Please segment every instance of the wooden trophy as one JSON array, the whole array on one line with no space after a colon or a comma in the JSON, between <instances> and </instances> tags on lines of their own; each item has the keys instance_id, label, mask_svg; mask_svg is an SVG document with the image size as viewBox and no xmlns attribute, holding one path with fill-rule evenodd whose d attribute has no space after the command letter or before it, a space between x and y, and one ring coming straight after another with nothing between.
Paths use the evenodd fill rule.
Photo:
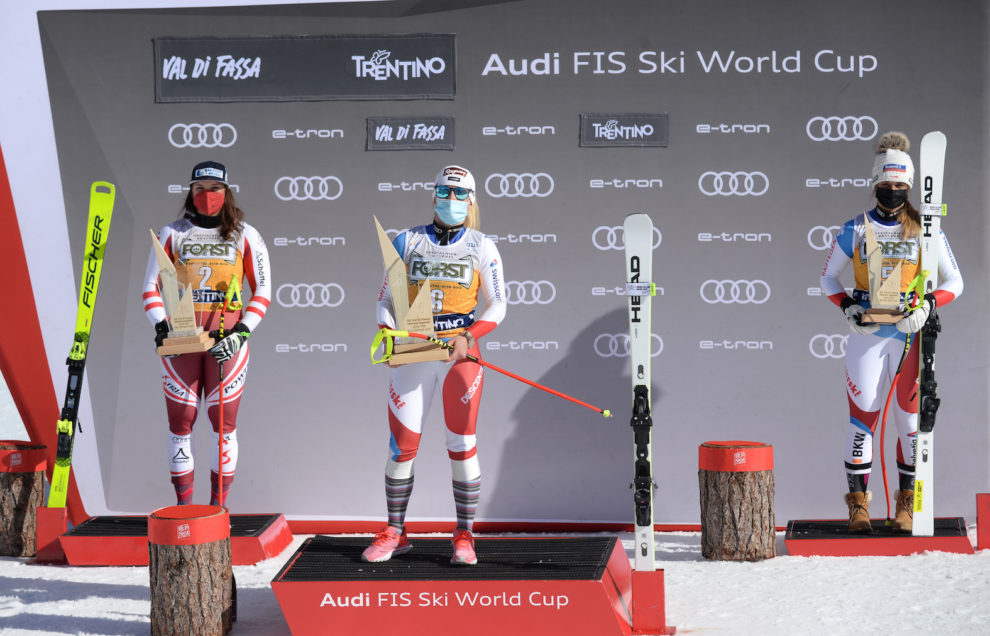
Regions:
<instances>
[{"instance_id":1,"label":"wooden trophy","mask_svg":"<svg viewBox=\"0 0 990 636\"><path fill-rule=\"evenodd\" d=\"M901 300L901 259L897 259L893 266L885 266L882 252L870 223L867 218L865 235L870 298L871 307L865 310L860 320L864 324L894 324L904 317L904 311L900 308ZM889 269L889 275L884 280L883 273L884 269Z\"/></svg>"},{"instance_id":2,"label":"wooden trophy","mask_svg":"<svg viewBox=\"0 0 990 636\"><path fill-rule=\"evenodd\" d=\"M433 337L436 335L434 329L431 302L431 288L429 278L424 282L411 305L408 300L408 288L406 267L376 216L375 222L392 298L397 330L414 332ZM415 338L396 338L392 356L388 361L389 365L394 366L408 363L449 359L449 351L430 342Z\"/></svg>"},{"instance_id":3,"label":"wooden trophy","mask_svg":"<svg viewBox=\"0 0 990 636\"><path fill-rule=\"evenodd\" d=\"M154 230L150 230L159 267L160 289L169 321L169 335L163 340L163 345L156 349L160 356L207 351L215 344L215 340L196 323L192 297L192 287L189 283L180 291L175 267L161 245Z\"/></svg>"}]
</instances>

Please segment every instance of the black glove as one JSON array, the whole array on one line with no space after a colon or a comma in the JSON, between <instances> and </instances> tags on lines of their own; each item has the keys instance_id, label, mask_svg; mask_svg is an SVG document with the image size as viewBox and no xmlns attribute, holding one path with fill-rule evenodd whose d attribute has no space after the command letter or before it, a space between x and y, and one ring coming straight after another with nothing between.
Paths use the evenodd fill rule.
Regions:
<instances>
[{"instance_id":1,"label":"black glove","mask_svg":"<svg viewBox=\"0 0 990 636\"><path fill-rule=\"evenodd\" d=\"M220 340L208 351L212 356L220 362L225 362L235 356L238 352L243 344L248 338L250 334L250 330L242 323L238 321L229 332L225 332L224 339L219 339L220 335L219 330L211 331L209 335L215 339Z\"/></svg>"}]
</instances>

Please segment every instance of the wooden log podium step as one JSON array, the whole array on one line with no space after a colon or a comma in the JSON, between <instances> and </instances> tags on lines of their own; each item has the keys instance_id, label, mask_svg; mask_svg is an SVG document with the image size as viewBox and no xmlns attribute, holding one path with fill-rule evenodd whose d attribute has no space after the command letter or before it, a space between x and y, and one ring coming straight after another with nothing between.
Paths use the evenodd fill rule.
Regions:
<instances>
[{"instance_id":1,"label":"wooden log podium step","mask_svg":"<svg viewBox=\"0 0 990 636\"><path fill-rule=\"evenodd\" d=\"M699 451L699 478L702 534L702 557L715 560L754 561L776 556L773 461L772 446L763 443L742 441L712 441L701 444Z\"/></svg>"},{"instance_id":2,"label":"wooden log podium step","mask_svg":"<svg viewBox=\"0 0 990 636\"><path fill-rule=\"evenodd\" d=\"M20 441L0 441L0 556L34 556L36 552L37 508L44 503L45 470L47 466L46 445Z\"/></svg>"},{"instance_id":3,"label":"wooden log podium step","mask_svg":"<svg viewBox=\"0 0 990 636\"><path fill-rule=\"evenodd\" d=\"M149 564L151 603L151 633L156 635L193 634L200 636L221 636L229 632L236 617L236 588L232 571L230 545L230 520L226 510L217 506L190 505L166 507L155 511L148 518Z\"/></svg>"}]
</instances>

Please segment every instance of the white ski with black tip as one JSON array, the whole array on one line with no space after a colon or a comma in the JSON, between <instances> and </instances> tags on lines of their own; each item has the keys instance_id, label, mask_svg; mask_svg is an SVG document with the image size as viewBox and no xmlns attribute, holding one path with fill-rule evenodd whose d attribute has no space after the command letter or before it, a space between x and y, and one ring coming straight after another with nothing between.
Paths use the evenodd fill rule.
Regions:
<instances>
[{"instance_id":1,"label":"white ski with black tip","mask_svg":"<svg viewBox=\"0 0 990 636\"><path fill-rule=\"evenodd\" d=\"M651 305L655 287L652 281L653 223L647 214L630 214L624 220L624 236L626 260L626 292L629 312L629 347L631 364L633 401L631 425L634 432L634 511L635 515L634 562L636 571L655 571L654 548L652 450L651 383Z\"/></svg>"}]
</instances>

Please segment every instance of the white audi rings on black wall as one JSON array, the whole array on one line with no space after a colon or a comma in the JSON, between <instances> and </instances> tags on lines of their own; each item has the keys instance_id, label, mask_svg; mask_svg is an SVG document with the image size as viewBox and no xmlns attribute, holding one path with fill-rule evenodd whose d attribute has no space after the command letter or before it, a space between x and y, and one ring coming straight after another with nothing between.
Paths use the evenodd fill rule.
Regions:
<instances>
[{"instance_id":1,"label":"white audi rings on black wall","mask_svg":"<svg viewBox=\"0 0 990 636\"><path fill-rule=\"evenodd\" d=\"M554 180L549 174L542 172L538 173L493 173L485 180L485 189L488 195L494 198L538 197L543 198L549 196L554 190Z\"/></svg>"},{"instance_id":2,"label":"white audi rings on black wall","mask_svg":"<svg viewBox=\"0 0 990 636\"><path fill-rule=\"evenodd\" d=\"M758 171L750 172L739 171L735 172L729 171L708 171L699 176L698 185L701 192L707 196L761 196L767 192L769 187L769 180L766 174Z\"/></svg>"},{"instance_id":3,"label":"white audi rings on black wall","mask_svg":"<svg viewBox=\"0 0 990 636\"><path fill-rule=\"evenodd\" d=\"M593 231L592 238L593 245L599 250L621 250L625 248L624 235L624 231L622 226L599 226ZM653 249L658 248L662 241L662 235L658 227L653 226Z\"/></svg>"},{"instance_id":4,"label":"white audi rings on black wall","mask_svg":"<svg viewBox=\"0 0 990 636\"><path fill-rule=\"evenodd\" d=\"M274 186L275 195L281 200L285 201L322 200L334 200L340 197L342 193L342 182L337 176L316 176L308 177L298 176L294 177L284 176L278 179Z\"/></svg>"},{"instance_id":5,"label":"white audi rings on black wall","mask_svg":"<svg viewBox=\"0 0 990 636\"><path fill-rule=\"evenodd\" d=\"M844 357L849 336L837 334L816 334L809 342L809 350L814 357L821 359L834 358L838 359Z\"/></svg>"},{"instance_id":6,"label":"white audi rings on black wall","mask_svg":"<svg viewBox=\"0 0 990 636\"><path fill-rule=\"evenodd\" d=\"M611 334L613 333L601 333L595 339L593 343L593 348L597 356L606 358L613 357L628 357L630 354L630 339L629 334L625 333ZM651 334L651 357L656 357L663 351L663 340L656 334Z\"/></svg>"},{"instance_id":7,"label":"white audi rings on black wall","mask_svg":"<svg viewBox=\"0 0 990 636\"><path fill-rule=\"evenodd\" d=\"M806 126L806 131L810 139L818 142L825 141L846 141L869 140L875 137L879 130L877 121L873 117L867 116L817 116L810 119Z\"/></svg>"},{"instance_id":8,"label":"white audi rings on black wall","mask_svg":"<svg viewBox=\"0 0 990 636\"><path fill-rule=\"evenodd\" d=\"M342 304L346 293L341 285L334 283L288 283L279 286L276 292L276 300L281 306L289 308L333 308Z\"/></svg>"},{"instance_id":9,"label":"white audi rings on black wall","mask_svg":"<svg viewBox=\"0 0 990 636\"><path fill-rule=\"evenodd\" d=\"M772 294L769 284L762 280L720 280L710 279L701 284L700 291L700 297L708 304L762 304L767 302Z\"/></svg>"},{"instance_id":10,"label":"white audi rings on black wall","mask_svg":"<svg viewBox=\"0 0 990 636\"><path fill-rule=\"evenodd\" d=\"M168 139L171 145L177 148L229 148L237 141L237 132L234 126L228 123L176 123L169 128Z\"/></svg>"},{"instance_id":11,"label":"white audi rings on black wall","mask_svg":"<svg viewBox=\"0 0 990 636\"><path fill-rule=\"evenodd\" d=\"M556 289L552 282L545 280L535 281L526 280L522 281L509 281L505 282L507 304L523 304L527 305L538 304L544 305L548 304L554 300L556 296Z\"/></svg>"}]
</instances>

